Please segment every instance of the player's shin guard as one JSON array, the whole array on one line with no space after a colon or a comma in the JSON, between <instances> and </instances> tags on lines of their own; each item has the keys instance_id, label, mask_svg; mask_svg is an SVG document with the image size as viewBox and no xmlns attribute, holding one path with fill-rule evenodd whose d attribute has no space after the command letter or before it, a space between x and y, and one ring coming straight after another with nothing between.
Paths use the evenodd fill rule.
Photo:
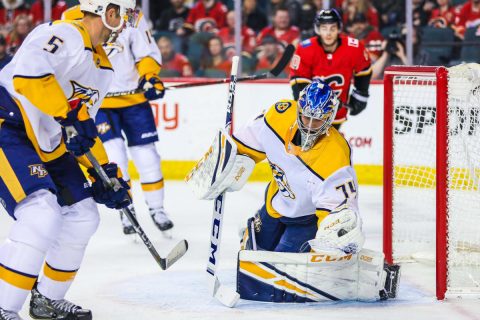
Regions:
<instances>
[{"instance_id":1,"label":"player's shin guard","mask_svg":"<svg viewBox=\"0 0 480 320\"><path fill-rule=\"evenodd\" d=\"M128 171L128 160L127 151L124 140L119 138L114 138L103 143L105 149L108 155L110 162L115 162L122 171L123 179L129 182L130 178Z\"/></svg>"},{"instance_id":2,"label":"player's shin guard","mask_svg":"<svg viewBox=\"0 0 480 320\"><path fill-rule=\"evenodd\" d=\"M96 204L92 198L87 198L71 206L62 207L62 214L63 222L61 231L57 238L49 249L47 253L43 270L43 275L38 285L38 290L50 299L57 300L63 299L66 293L70 287L82 262L86 248L90 238L95 232L99 223L99 216Z\"/></svg>"},{"instance_id":3,"label":"player's shin guard","mask_svg":"<svg viewBox=\"0 0 480 320\"><path fill-rule=\"evenodd\" d=\"M148 207L154 209L163 208L164 196L164 184L163 175L161 170L160 157L155 146L152 142L151 144L135 146L129 148L131 154L136 167L139 173L142 188Z\"/></svg>"},{"instance_id":4,"label":"player's shin guard","mask_svg":"<svg viewBox=\"0 0 480 320\"><path fill-rule=\"evenodd\" d=\"M13 225L6 241L0 248L0 308L10 311L17 312L21 309L24 302L28 294L34 285L40 271L47 250L51 245L59 231L61 223L61 217L60 208L57 202L56 196L46 190L39 190L29 195L21 202L17 206L15 210L15 216L17 219Z\"/></svg>"}]
</instances>

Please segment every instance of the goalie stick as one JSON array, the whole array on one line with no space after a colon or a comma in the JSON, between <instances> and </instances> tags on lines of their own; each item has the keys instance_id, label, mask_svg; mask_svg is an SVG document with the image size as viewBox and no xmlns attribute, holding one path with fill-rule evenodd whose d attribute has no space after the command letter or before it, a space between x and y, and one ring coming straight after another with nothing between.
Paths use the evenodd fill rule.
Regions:
<instances>
[{"instance_id":1,"label":"goalie stick","mask_svg":"<svg viewBox=\"0 0 480 320\"><path fill-rule=\"evenodd\" d=\"M293 45L288 45L285 50L281 58L278 62L270 71L257 75L251 75L237 78L237 82L249 81L277 77L285 68L294 54L295 48ZM166 90L170 90L193 87L227 83L231 81L231 78L226 78L222 79L200 82L192 83L186 83L165 87ZM142 93L145 91L139 88L133 90L117 92L108 93L105 97L116 97L134 94L138 93Z\"/></svg>"},{"instance_id":2,"label":"goalie stick","mask_svg":"<svg viewBox=\"0 0 480 320\"><path fill-rule=\"evenodd\" d=\"M224 305L230 307L234 307L240 297L238 293L234 290L221 284L216 274L216 270L218 265L218 257L215 256L219 254L220 249L222 226L224 209L225 193L223 191L214 201L213 215L211 223L210 244L210 252L207 268L209 287L211 294ZM232 63L229 90L225 126L226 131L231 135L232 133L232 126L233 110L239 58L237 55L232 58Z\"/></svg>"},{"instance_id":3,"label":"goalie stick","mask_svg":"<svg viewBox=\"0 0 480 320\"><path fill-rule=\"evenodd\" d=\"M185 240L181 240L168 254L164 259L158 253L153 245L139 224L136 218L128 208L121 209L122 213L126 215L132 224L134 229L150 252L156 261L160 266L162 270L166 270L183 256L187 252L188 248L188 242ZM103 183L107 186L115 190L118 188L110 179L96 159L90 151L86 153L86 158L90 161L94 169L100 177Z\"/></svg>"}]
</instances>

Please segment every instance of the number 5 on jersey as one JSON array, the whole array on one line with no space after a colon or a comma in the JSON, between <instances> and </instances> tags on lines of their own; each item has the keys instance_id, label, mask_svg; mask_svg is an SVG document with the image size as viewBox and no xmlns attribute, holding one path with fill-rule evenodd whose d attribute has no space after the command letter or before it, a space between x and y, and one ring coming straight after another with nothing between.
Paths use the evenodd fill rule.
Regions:
<instances>
[{"instance_id":1,"label":"number 5 on jersey","mask_svg":"<svg viewBox=\"0 0 480 320\"><path fill-rule=\"evenodd\" d=\"M51 36L53 37L49 40L47 45L42 49L53 54L58 50L59 46L61 46L62 45L64 41L56 36Z\"/></svg>"},{"instance_id":2,"label":"number 5 on jersey","mask_svg":"<svg viewBox=\"0 0 480 320\"><path fill-rule=\"evenodd\" d=\"M341 190L347 199L353 197L355 197L357 192L355 185L355 183L351 180L349 181L336 187L336 190Z\"/></svg>"}]
</instances>

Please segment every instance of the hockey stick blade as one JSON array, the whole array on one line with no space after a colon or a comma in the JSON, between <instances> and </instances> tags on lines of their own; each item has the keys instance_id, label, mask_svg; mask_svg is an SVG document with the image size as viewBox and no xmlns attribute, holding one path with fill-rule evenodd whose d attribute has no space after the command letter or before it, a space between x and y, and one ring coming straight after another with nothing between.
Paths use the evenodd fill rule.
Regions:
<instances>
[{"instance_id":1,"label":"hockey stick blade","mask_svg":"<svg viewBox=\"0 0 480 320\"><path fill-rule=\"evenodd\" d=\"M162 266L161 266L163 270L167 269L182 257L188 250L188 242L185 240L181 240L169 253L166 258L162 258L161 260Z\"/></svg>"},{"instance_id":2,"label":"hockey stick blade","mask_svg":"<svg viewBox=\"0 0 480 320\"><path fill-rule=\"evenodd\" d=\"M283 71L290 61L295 51L295 47L291 44L289 44L285 49L285 50L281 58L277 64L269 73L276 77Z\"/></svg>"},{"instance_id":3,"label":"hockey stick blade","mask_svg":"<svg viewBox=\"0 0 480 320\"><path fill-rule=\"evenodd\" d=\"M235 307L240 298L240 296L237 292L230 288L221 284L218 279L216 275L213 275L209 273L212 296L221 303L225 306L231 308Z\"/></svg>"}]
</instances>

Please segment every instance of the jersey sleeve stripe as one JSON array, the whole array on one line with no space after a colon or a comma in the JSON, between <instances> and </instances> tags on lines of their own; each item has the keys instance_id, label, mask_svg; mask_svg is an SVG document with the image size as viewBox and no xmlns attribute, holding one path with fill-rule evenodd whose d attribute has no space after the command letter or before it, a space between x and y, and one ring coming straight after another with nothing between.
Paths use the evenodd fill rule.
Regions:
<instances>
[{"instance_id":1,"label":"jersey sleeve stripe","mask_svg":"<svg viewBox=\"0 0 480 320\"><path fill-rule=\"evenodd\" d=\"M19 180L5 154L2 148L0 148L0 166L3 170L0 170L0 178L4 181L7 188L10 193L17 203L21 201L26 198L26 194Z\"/></svg>"},{"instance_id":2,"label":"jersey sleeve stripe","mask_svg":"<svg viewBox=\"0 0 480 320\"><path fill-rule=\"evenodd\" d=\"M17 78L32 79L40 79L48 77L53 75L52 73L49 73L45 74L37 76L18 75L13 75L13 79Z\"/></svg>"},{"instance_id":3,"label":"jersey sleeve stripe","mask_svg":"<svg viewBox=\"0 0 480 320\"><path fill-rule=\"evenodd\" d=\"M371 66L368 66L367 68L353 75L356 76L363 76L370 75L372 72L373 71Z\"/></svg>"},{"instance_id":4,"label":"jersey sleeve stripe","mask_svg":"<svg viewBox=\"0 0 480 320\"><path fill-rule=\"evenodd\" d=\"M291 86L298 84L308 84L312 82L311 79L298 77L292 77L289 83L290 83Z\"/></svg>"},{"instance_id":5,"label":"jersey sleeve stripe","mask_svg":"<svg viewBox=\"0 0 480 320\"><path fill-rule=\"evenodd\" d=\"M237 145L239 155L240 154L245 154L249 156L257 163L265 159L267 157L266 156L265 152L260 151L247 145L234 136L232 136Z\"/></svg>"}]
</instances>

